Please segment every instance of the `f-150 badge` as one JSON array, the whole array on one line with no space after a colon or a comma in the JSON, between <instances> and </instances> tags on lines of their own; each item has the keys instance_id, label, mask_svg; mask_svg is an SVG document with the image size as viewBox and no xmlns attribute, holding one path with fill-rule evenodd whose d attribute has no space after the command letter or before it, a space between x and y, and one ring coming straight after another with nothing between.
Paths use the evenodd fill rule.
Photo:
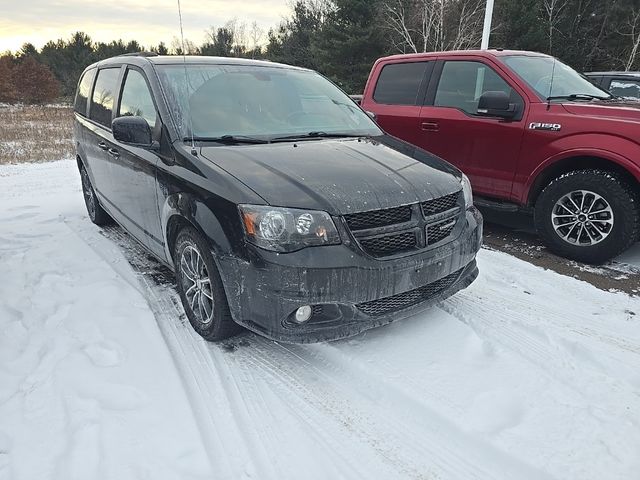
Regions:
<instances>
[{"instance_id":1,"label":"f-150 badge","mask_svg":"<svg viewBox=\"0 0 640 480\"><path fill-rule=\"evenodd\" d=\"M529 124L529 128L533 130L539 130L556 131L560 131L562 127L561 124L553 123L545 123L533 122Z\"/></svg>"}]
</instances>

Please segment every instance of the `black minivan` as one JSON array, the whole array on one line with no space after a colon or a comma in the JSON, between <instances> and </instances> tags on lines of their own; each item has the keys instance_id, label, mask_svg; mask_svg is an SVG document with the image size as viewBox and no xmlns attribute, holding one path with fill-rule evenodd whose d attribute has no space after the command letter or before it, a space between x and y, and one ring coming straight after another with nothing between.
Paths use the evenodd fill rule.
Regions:
<instances>
[{"instance_id":1,"label":"black minivan","mask_svg":"<svg viewBox=\"0 0 640 480\"><path fill-rule=\"evenodd\" d=\"M74 136L85 201L91 221L99 225L114 220L163 263L173 269L184 308L193 328L207 340L220 340L236 332L240 325L273 339L290 342L313 342L341 338L411 315L471 284L478 274L475 258L482 241L482 217L474 206L468 180L456 168L425 151L385 134L358 105L326 78L310 70L268 62L229 58L160 56L144 53L119 56L90 65L81 76L75 100Z\"/></svg>"}]
</instances>

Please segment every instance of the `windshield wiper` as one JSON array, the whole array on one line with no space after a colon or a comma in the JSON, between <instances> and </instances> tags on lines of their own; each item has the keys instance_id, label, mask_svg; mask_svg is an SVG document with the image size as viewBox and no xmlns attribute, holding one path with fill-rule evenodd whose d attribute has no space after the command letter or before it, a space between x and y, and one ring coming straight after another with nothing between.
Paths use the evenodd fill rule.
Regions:
<instances>
[{"instance_id":1,"label":"windshield wiper","mask_svg":"<svg viewBox=\"0 0 640 480\"><path fill-rule=\"evenodd\" d=\"M216 137L209 137L197 136L193 137L194 141L213 142L228 144L265 144L270 143L268 140L252 137L240 135L224 135ZM184 141L188 141L192 140L192 137L184 137Z\"/></svg>"},{"instance_id":2,"label":"windshield wiper","mask_svg":"<svg viewBox=\"0 0 640 480\"><path fill-rule=\"evenodd\" d=\"M342 133L338 132L334 133L330 133L322 131L312 131L307 133L303 133L285 136L275 137L270 140L273 142L304 139L338 138L360 137L363 135L356 135L352 133Z\"/></svg>"},{"instance_id":3,"label":"windshield wiper","mask_svg":"<svg viewBox=\"0 0 640 480\"><path fill-rule=\"evenodd\" d=\"M561 95L551 96L547 97L547 101L556 100L560 99L561 100L606 100L611 99L611 96L609 97L600 96L588 94L584 94L580 93L580 94Z\"/></svg>"}]
</instances>

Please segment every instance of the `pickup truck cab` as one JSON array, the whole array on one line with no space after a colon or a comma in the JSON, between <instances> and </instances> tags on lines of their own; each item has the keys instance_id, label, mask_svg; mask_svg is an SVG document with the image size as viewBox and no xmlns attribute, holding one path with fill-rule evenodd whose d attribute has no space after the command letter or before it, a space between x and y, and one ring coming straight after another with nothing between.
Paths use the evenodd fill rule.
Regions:
<instances>
[{"instance_id":1,"label":"pickup truck cab","mask_svg":"<svg viewBox=\"0 0 640 480\"><path fill-rule=\"evenodd\" d=\"M620 253L640 238L640 103L623 100L594 85L574 70L552 57L534 52L489 50L398 55L379 59L374 65L364 91L361 106L375 115L380 126L387 132L442 157L462 170L470 178L478 204L502 209L533 211L536 228L551 249L564 256L592 263L599 263Z\"/></svg>"}]
</instances>

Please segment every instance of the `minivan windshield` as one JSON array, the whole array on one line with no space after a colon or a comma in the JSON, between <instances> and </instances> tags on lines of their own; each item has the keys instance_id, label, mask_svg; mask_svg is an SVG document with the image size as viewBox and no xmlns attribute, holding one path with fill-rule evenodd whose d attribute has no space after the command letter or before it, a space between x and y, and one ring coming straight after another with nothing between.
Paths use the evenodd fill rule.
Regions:
<instances>
[{"instance_id":1,"label":"minivan windshield","mask_svg":"<svg viewBox=\"0 0 640 480\"><path fill-rule=\"evenodd\" d=\"M573 69L556 59L554 64L554 58L543 56L512 55L501 57L502 61L509 67L540 95L543 99L552 98L582 99L589 98L612 98L611 94L597 87Z\"/></svg>"},{"instance_id":2,"label":"minivan windshield","mask_svg":"<svg viewBox=\"0 0 640 480\"><path fill-rule=\"evenodd\" d=\"M332 83L315 72L290 68L248 65L174 64L156 66L173 117L183 137L188 139L192 134L197 139L258 139L269 140L281 137L295 138L300 137L318 138L330 136L374 136L383 134L373 121L351 99Z\"/></svg>"}]
</instances>

